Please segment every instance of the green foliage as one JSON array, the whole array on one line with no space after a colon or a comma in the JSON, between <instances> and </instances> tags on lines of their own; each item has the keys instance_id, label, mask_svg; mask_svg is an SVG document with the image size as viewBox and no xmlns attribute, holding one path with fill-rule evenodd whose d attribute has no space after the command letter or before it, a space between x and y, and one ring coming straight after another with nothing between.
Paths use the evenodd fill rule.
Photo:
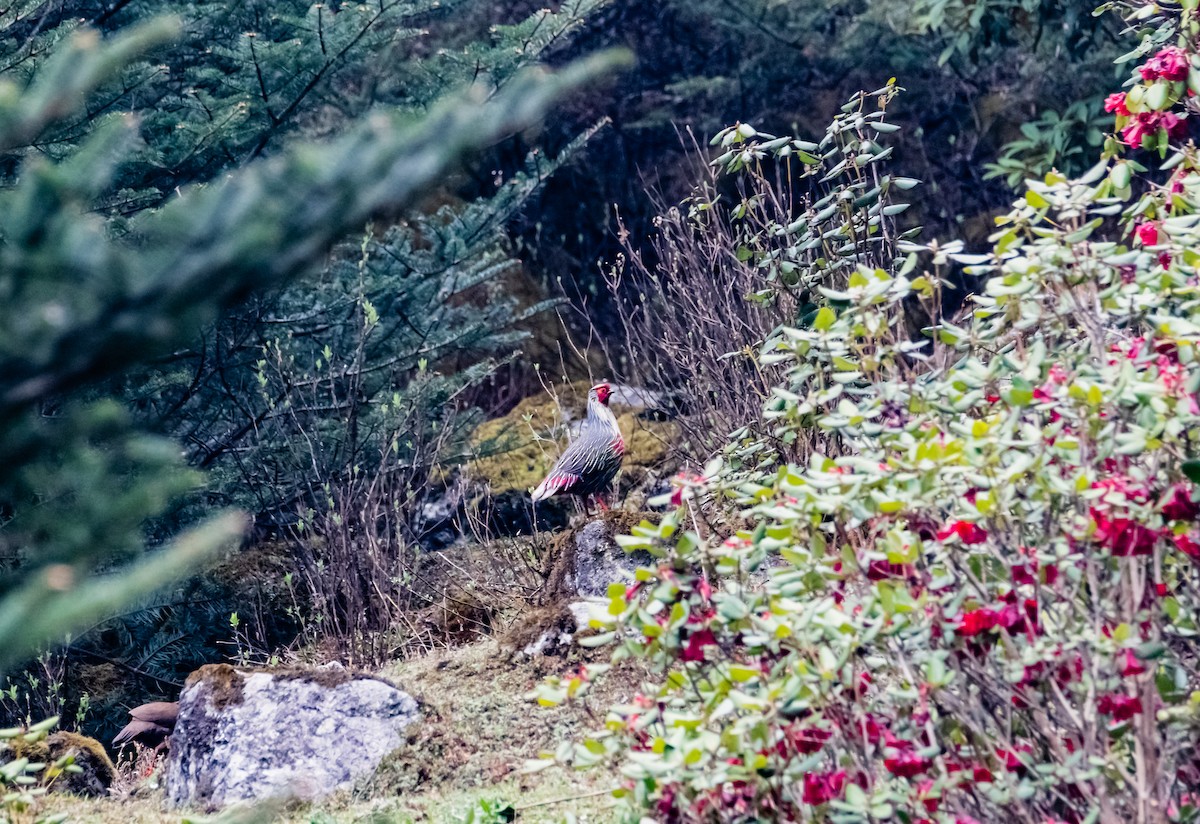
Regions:
<instances>
[{"instance_id":1,"label":"green foliage","mask_svg":"<svg viewBox=\"0 0 1200 824\"><path fill-rule=\"evenodd\" d=\"M900 265L893 250L897 240L914 237L918 230L896 226L909 204L898 200L919 181L893 173L890 162L899 130L888 107L900 88L891 83L870 94L858 94L845 105L820 140L809 141L760 133L747 123L724 129L710 142L723 148L713 166L747 172L753 186L711 170L682 208L669 210L656 224L653 264L631 247L609 281L620 304L624 337L632 351L655 351L656 358L639 364L637 382L668 393L682 410L676 418L685 435L670 446L690 464L703 464L733 431L748 427L783 449L802 453L808 443L793 432L778 440L769 425L758 426L764 401L772 397L780 371L755 353L781 321L802 326L824 326L832 320L820 290L844 288L859 267L894 269ZM622 290L637 295L635 300L621 300Z\"/></svg>"},{"instance_id":2,"label":"green foliage","mask_svg":"<svg viewBox=\"0 0 1200 824\"><path fill-rule=\"evenodd\" d=\"M687 5L687 13L714 18L749 42L776 46L771 49L742 48L727 72L754 87L766 76L806 73L811 78L799 93L830 88L830 80L843 72L859 70L856 80L879 82L892 74L924 100L926 112L949 112L955 104L951 96L964 93L973 97L971 109L953 119L956 134L947 147L953 152L988 138L992 125L981 109L987 99L1005 101L1003 118L1016 127L1029 107L1062 113L1061 119L1090 121L1096 110L1095 100L1114 76L1108 62L1116 56L1115 28L1107 17L1092 15L1094 3L1051 0L924 0L912 3L779 2L756 0L746 3L707 2ZM1040 143L1061 146L1057 155L1070 157L1092 145L1088 133L1073 128L1058 136L1063 126L1045 113ZM1031 149L1007 146L1006 155L1028 155ZM1087 101L1091 112L1074 112L1073 105ZM930 50L939 54L934 65L929 59ZM943 137L927 134L940 143Z\"/></svg>"},{"instance_id":3,"label":"green foliage","mask_svg":"<svg viewBox=\"0 0 1200 824\"><path fill-rule=\"evenodd\" d=\"M67 819L67 814L40 814L39 799L47 793L50 785L64 773L81 771L69 754L57 759L52 763L38 762L22 754L46 739L57 722L58 718L50 718L30 727L0 730L0 783L0 812L6 821L30 820L38 824L57 824Z\"/></svg>"},{"instance_id":4,"label":"green foliage","mask_svg":"<svg viewBox=\"0 0 1200 824\"><path fill-rule=\"evenodd\" d=\"M457 819L462 824L505 824L516 819L517 813L512 805L500 799L481 799L469 810L462 816Z\"/></svg>"},{"instance_id":5,"label":"green foliage","mask_svg":"<svg viewBox=\"0 0 1200 824\"><path fill-rule=\"evenodd\" d=\"M1103 142L1103 129L1110 124L1108 117L1100 113L1099 101L1075 101L1060 113L1052 110L1044 112L1036 119L1022 124L1020 128L1022 137L1005 144L996 162L987 164L984 178L1003 178L1007 185L1016 190L1028 178L1042 176L1053 169L1069 174L1081 171L1080 164L1092 157Z\"/></svg>"},{"instance_id":6,"label":"green foliage","mask_svg":"<svg viewBox=\"0 0 1200 824\"><path fill-rule=\"evenodd\" d=\"M376 3L313 4L304 0L226 0L184 5L170 0L135 0L114 5L76 0L35 21L36 4L10 19L0 18L0 49L14 79L32 77L83 21L107 31L119 30L165 14L181 15L182 30L171 47L136 61L122 61L121 71L109 78L93 101L66 116L36 142L54 158L73 151L78 142L118 112L134 112L141 121L138 136L145 144L128 158L99 204L125 217L160 203L181 185L213 179L224 170L277 151L290 136L326 137L340 133L353 121L381 107L418 116L448 92L475 82L496 89L537 60L599 7L603 0L577 0L552 13L543 10L511 25L489 26L478 5L464 0L386 0ZM16 145L31 145L32 135Z\"/></svg>"},{"instance_id":7,"label":"green foliage","mask_svg":"<svg viewBox=\"0 0 1200 824\"><path fill-rule=\"evenodd\" d=\"M1063 113L1076 102L1087 102L1094 113L1098 97L1120 82L1111 60L1120 54L1119 23L1109 16L1093 17L1094 0L1001 1L949 0L913 3L890 0L680 0L651 4L618 0L580 38L580 48L615 42L633 45L640 61L624 86L630 92L585 108L588 117L608 113L620 126L589 149L594 167L567 168L549 187L542 206L519 227L535 267L561 279L612 346L615 309L594 267L570 262L614 261L627 252L625 241L644 253L663 204L678 203L689 195L698 177L688 173L691 136L678 134L681 125L706 136L737 120L771 124L771 130L807 134L829 120L855 90L879 88L892 76L921 103L900 112L895 175L937 181L938 195L916 202L905 220L958 235L975 248L985 243L991 214L1006 207L1012 191L1001 179L983 179L984 164L997 162L1007 143L1028 139L1019 126L1045 112ZM1067 149L1085 147L1055 162L1060 172L1079 175L1088 166L1087 130L1071 127ZM1005 155L1042 175L1046 146L1059 141L1057 131L1034 147L1016 148ZM618 204L624 231L615 228L613 204ZM633 350L620 353L635 364L642 354ZM948 59L940 66L936 59L950 47Z\"/></svg>"},{"instance_id":8,"label":"green foliage","mask_svg":"<svg viewBox=\"0 0 1200 824\"><path fill-rule=\"evenodd\" d=\"M202 349L179 351L164 368L132 377L126 392L148 418L191 444L189 462L217 473L204 498L239 505L258 513L262 527L295 527L297 510L308 510L306 529L328 497L328 484L372 483L377 474L364 472L369 462L383 475L409 474L402 497L420 496L436 463L454 464L465 455L463 439L476 418L460 411L454 399L515 353L528 335L521 324L554 304L515 294L521 264L506 249L501 227L563 163L574 156L594 133L593 128L548 161L537 153L492 196L411 218L386 230L368 229L358 242L336 249L323 274L250 303L207 335Z\"/></svg>"},{"instance_id":9,"label":"green foliage","mask_svg":"<svg viewBox=\"0 0 1200 824\"><path fill-rule=\"evenodd\" d=\"M919 181L896 177L880 170L894 151L885 141L900 128L887 120L887 107L899 90L892 82L875 92L858 94L843 107L818 143L761 133L747 123L721 130L710 142L727 150L712 162L730 173L761 170L768 159L783 160L789 173L788 199L772 198L761 188L751 187L727 217L740 227L738 257L758 268L765 288L750 298L769 302L779 293L800 293L798 322L822 324L821 316L811 316L817 307L813 290L844 285L857 267L889 266L896 240L915 236L915 229L899 233L891 219L907 210L907 204L892 202L892 193L912 188ZM811 195L802 185L818 180L816 191Z\"/></svg>"},{"instance_id":10,"label":"green foliage","mask_svg":"<svg viewBox=\"0 0 1200 824\"><path fill-rule=\"evenodd\" d=\"M855 266L842 284L809 263L819 306L810 324L783 317L758 357L781 374L761 421L773 438L742 430L700 476L677 477L667 516L638 526L620 543L656 556L631 585L614 584L590 621L619 662L634 657L658 673L642 693L610 709L602 729L556 753L574 765L613 764L627 780L615 794L632 815L684 821L808 820L821 822L914 821L965 824L980 821L1194 821L1196 816L1196 614L1200 604L1200 506L1192 478L1200 419L1196 267L1200 260L1200 163L1191 144L1167 148L1162 166L1132 188L1129 161L1109 155L1078 178L1035 179L998 224L987 254L964 255L962 242L896 241L891 265ZM797 147L791 138L760 139L742 127L742 145L721 163L753 193L770 190L760 162ZM928 302L955 263L984 279L959 318L943 319ZM1195 3L1170 11L1132 4L1139 28L1196 32ZM547 705L583 695L607 664L550 679L536 694ZM769 271L778 251L765 241L749 253ZM914 336L908 316L923 302L930 322ZM1192 33L1178 38L1187 62L1200 63ZM774 447L790 438L807 444L798 456Z\"/></svg>"}]
</instances>

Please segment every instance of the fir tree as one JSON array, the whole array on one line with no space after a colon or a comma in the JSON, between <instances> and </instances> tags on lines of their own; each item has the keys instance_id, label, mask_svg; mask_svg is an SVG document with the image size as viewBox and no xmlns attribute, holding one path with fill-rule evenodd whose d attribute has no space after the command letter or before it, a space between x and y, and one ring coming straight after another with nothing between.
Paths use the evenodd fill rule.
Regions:
<instances>
[{"instance_id":1,"label":"fir tree","mask_svg":"<svg viewBox=\"0 0 1200 824\"><path fill-rule=\"evenodd\" d=\"M182 469L178 446L136 428L120 404L89 389L136 363L193 341L200 328L259 288L284 282L320 262L329 246L380 210L402 208L435 183L458 155L535 121L554 99L603 68L603 63L584 64L557 75L520 75L494 95L434 107L424 118L379 111L332 142L318 145L298 143L201 186L192 186L115 224L103 207L145 160L136 118L103 114L102 91L150 65L135 61L178 35L178 24L154 21L103 41L94 31L39 30L33 15L8 25L0 101L0 147L9 152L10 185L0 195L0 560L0 669L9 667L46 639L59 636L180 574L241 534L245 520L237 513L215 517L175 538L170 545L138 561L142 523L196 479ZM75 124L86 122L75 146L62 136Z\"/></svg>"}]
</instances>

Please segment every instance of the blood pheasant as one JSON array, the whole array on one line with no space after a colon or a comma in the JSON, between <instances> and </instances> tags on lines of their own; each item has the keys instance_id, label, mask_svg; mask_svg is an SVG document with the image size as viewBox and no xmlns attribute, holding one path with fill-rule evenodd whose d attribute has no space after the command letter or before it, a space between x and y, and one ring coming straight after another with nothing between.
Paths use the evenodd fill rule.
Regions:
<instances>
[{"instance_id":1,"label":"blood pheasant","mask_svg":"<svg viewBox=\"0 0 1200 824\"><path fill-rule=\"evenodd\" d=\"M160 751L169 745L169 739L174 730L178 716L179 706L178 702L153 702L136 707L128 712L132 720L117 735L113 741L113 746L118 748L129 742L135 742Z\"/></svg>"},{"instance_id":2,"label":"blood pheasant","mask_svg":"<svg viewBox=\"0 0 1200 824\"><path fill-rule=\"evenodd\" d=\"M601 383L589 389L587 415L576 438L563 453L545 478L532 494L532 500L536 502L560 494L570 494L580 496L586 500L608 490L620 466L625 450L625 445L615 417L607 405L612 390L608 383Z\"/></svg>"}]
</instances>

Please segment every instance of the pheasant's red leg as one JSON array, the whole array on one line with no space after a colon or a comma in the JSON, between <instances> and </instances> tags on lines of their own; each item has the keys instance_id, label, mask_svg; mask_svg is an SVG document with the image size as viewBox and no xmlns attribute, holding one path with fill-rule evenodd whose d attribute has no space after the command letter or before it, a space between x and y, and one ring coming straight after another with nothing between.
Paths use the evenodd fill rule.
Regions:
<instances>
[{"instance_id":1,"label":"pheasant's red leg","mask_svg":"<svg viewBox=\"0 0 1200 824\"><path fill-rule=\"evenodd\" d=\"M598 494L596 497L596 502L598 507L601 512L605 512L609 511L609 507L607 503L603 494Z\"/></svg>"}]
</instances>

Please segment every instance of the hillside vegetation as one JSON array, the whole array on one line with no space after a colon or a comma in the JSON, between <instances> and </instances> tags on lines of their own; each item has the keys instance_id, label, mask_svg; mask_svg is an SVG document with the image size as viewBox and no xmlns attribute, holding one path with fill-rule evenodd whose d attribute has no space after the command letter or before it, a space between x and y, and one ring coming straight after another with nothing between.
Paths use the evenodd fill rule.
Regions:
<instances>
[{"instance_id":1,"label":"hillside vegetation","mask_svg":"<svg viewBox=\"0 0 1200 824\"><path fill-rule=\"evenodd\" d=\"M556 821L1171 824L1200 821L1198 605L1200 425L1200 161L1194 139L1200 89L1200 7L1195 0L981 0L562 1L549 8L468 0L385 0L327 5L289 0L19 0L0 10L0 724L0 820L178 820L159 787L171 761L123 762L109 795L89 801L61 791L76 771L51 742L110 741L138 703L176 699L191 673L213 662L276 673L336 663L386 677L419 700L422 717L371 778L324 800L218 814L290 821ZM607 381L624 456L609 515L559 496L534 504L529 494L580 430L590 386Z\"/></svg>"}]
</instances>

